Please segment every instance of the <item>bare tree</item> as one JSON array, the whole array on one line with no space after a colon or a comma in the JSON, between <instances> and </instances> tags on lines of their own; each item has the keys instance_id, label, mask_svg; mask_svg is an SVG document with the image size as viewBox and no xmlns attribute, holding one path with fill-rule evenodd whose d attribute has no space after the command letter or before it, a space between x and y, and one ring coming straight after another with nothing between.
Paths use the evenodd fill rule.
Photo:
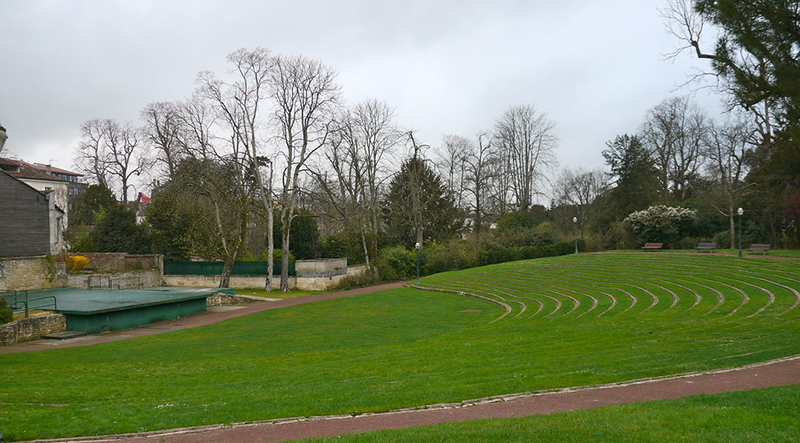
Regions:
<instances>
[{"instance_id":1,"label":"bare tree","mask_svg":"<svg viewBox=\"0 0 800 443\"><path fill-rule=\"evenodd\" d=\"M382 220L381 205L382 189L389 176L385 163L386 157L400 141L401 134L393 122L393 111L386 103L375 100L365 100L355 105L345 112L339 119L337 132L331 136L324 152L329 167L336 177L336 182L329 182L327 173L316 172L316 176L338 215L338 219L344 223L357 223L361 238L367 266L375 273L374 261L378 252L378 235L381 230Z\"/></svg>"},{"instance_id":2,"label":"bare tree","mask_svg":"<svg viewBox=\"0 0 800 443\"><path fill-rule=\"evenodd\" d=\"M510 180L511 187L518 210L527 210L532 206L535 196L541 194L542 183L545 179L545 173L547 169L556 166L557 162L554 153L557 143L557 139L554 133L555 124L548 119L546 114L537 112L533 106L513 106L506 110L495 124L494 137Z\"/></svg>"},{"instance_id":3,"label":"bare tree","mask_svg":"<svg viewBox=\"0 0 800 443\"><path fill-rule=\"evenodd\" d=\"M181 130L179 110L175 103L169 102L155 102L147 105L141 112L142 117L145 122L144 134L147 141L158 153L154 160L163 164L169 177L174 177L175 168L180 158L180 146Z\"/></svg>"},{"instance_id":4,"label":"bare tree","mask_svg":"<svg viewBox=\"0 0 800 443\"><path fill-rule=\"evenodd\" d=\"M437 163L457 207L471 213L473 232L479 237L481 233L485 216L489 191L496 174L499 160L488 133L482 132L477 135L477 144L467 138L455 135L448 135L444 137L444 149L438 153L440 159Z\"/></svg>"},{"instance_id":5,"label":"bare tree","mask_svg":"<svg viewBox=\"0 0 800 443\"><path fill-rule=\"evenodd\" d=\"M487 133L480 133L478 136L478 142L476 148L466 156L466 169L465 174L466 188L472 195L472 212L474 216L474 232L479 238L483 228L484 218L486 211L486 202L491 184L496 178L494 165L499 164L499 159L496 151L493 147L492 142Z\"/></svg>"},{"instance_id":6,"label":"bare tree","mask_svg":"<svg viewBox=\"0 0 800 443\"><path fill-rule=\"evenodd\" d=\"M84 173L90 180L104 187L109 188L108 164L106 162L105 131L105 126L102 120L97 119L84 122L81 126L81 130L82 138L78 146L75 150L75 156L74 165L79 171Z\"/></svg>"},{"instance_id":7,"label":"bare tree","mask_svg":"<svg viewBox=\"0 0 800 443\"><path fill-rule=\"evenodd\" d=\"M218 235L225 254L225 261L219 287L228 287L233 264L243 249L247 235L251 206L252 194L239 147L235 143L235 137L218 138L214 132L219 129L217 112L211 106L212 102L205 97L205 93L198 90L192 98L180 104L179 120L182 127L181 149L185 157L181 164L188 169L185 177L187 184L198 197L206 198L210 202Z\"/></svg>"},{"instance_id":8,"label":"bare tree","mask_svg":"<svg viewBox=\"0 0 800 443\"><path fill-rule=\"evenodd\" d=\"M690 181L698 172L702 164L701 153L707 125L707 118L687 96L667 99L649 111L642 130L642 138L646 146L651 152L657 168L661 185L661 197L666 202L672 197L684 202L689 196Z\"/></svg>"},{"instance_id":9,"label":"bare tree","mask_svg":"<svg viewBox=\"0 0 800 443\"><path fill-rule=\"evenodd\" d=\"M301 190L299 186L300 175L305 172L310 158L325 145L332 131L334 111L339 101L340 89L336 81L336 73L318 61L299 56L280 56L275 58L269 81L271 96L274 103L274 111L272 117L278 131L278 139L282 148L281 156L285 165L281 180L282 187L279 198L282 227L282 256L281 291L288 291L288 269L290 241L290 228L297 209Z\"/></svg>"},{"instance_id":10,"label":"bare tree","mask_svg":"<svg viewBox=\"0 0 800 443\"><path fill-rule=\"evenodd\" d=\"M203 75L201 92L213 103L220 118L229 132L228 139L233 157L239 162L244 176L252 178L255 182L255 197L260 201L267 216L267 267L265 287L266 292L271 291L272 285L274 241L271 233L273 226L272 161L269 157L263 154L264 136L261 109L269 95L269 82L274 60L266 49L258 48L252 51L240 49L228 55L228 61L232 66L231 72L234 78L232 82L224 82L211 75ZM288 263L284 262L282 268L288 268Z\"/></svg>"},{"instance_id":11,"label":"bare tree","mask_svg":"<svg viewBox=\"0 0 800 443\"><path fill-rule=\"evenodd\" d=\"M445 181L446 186L453 198L457 207L462 208L466 207L466 191L465 187L466 161L468 155L475 150L474 143L470 140L464 137L456 135L444 135L441 148L433 151L438 158L435 163Z\"/></svg>"},{"instance_id":12,"label":"bare tree","mask_svg":"<svg viewBox=\"0 0 800 443\"><path fill-rule=\"evenodd\" d=\"M580 168L574 169L564 168L556 182L555 189L555 203L562 206L568 206L574 209L582 233L590 219L590 208L595 199L604 193L608 188L608 175L601 169L589 171Z\"/></svg>"},{"instance_id":13,"label":"bare tree","mask_svg":"<svg viewBox=\"0 0 800 443\"><path fill-rule=\"evenodd\" d=\"M76 166L98 183L110 188L114 182L118 182L120 187L120 193L123 203L128 203L128 190L131 186L130 181L133 176L138 176L145 172L152 163L148 157L147 148L140 145L140 135L138 130L130 125L121 125L113 119L96 119L85 122L82 126L82 140L76 152Z\"/></svg>"},{"instance_id":14,"label":"bare tree","mask_svg":"<svg viewBox=\"0 0 800 443\"><path fill-rule=\"evenodd\" d=\"M704 154L708 159L707 168L708 176L714 183L722 204L712 203L714 208L722 215L729 219L731 245L735 245L735 224L736 210L752 185L744 180L749 171L746 160L747 156L754 150L760 139L755 125L741 114L737 114L733 119L726 122L721 126L712 124L709 129Z\"/></svg>"}]
</instances>

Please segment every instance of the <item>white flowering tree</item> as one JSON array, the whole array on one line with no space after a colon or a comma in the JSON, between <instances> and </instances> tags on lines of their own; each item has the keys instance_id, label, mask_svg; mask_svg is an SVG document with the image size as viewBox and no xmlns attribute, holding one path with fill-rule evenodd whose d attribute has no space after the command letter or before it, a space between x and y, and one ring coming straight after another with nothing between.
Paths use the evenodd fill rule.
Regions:
<instances>
[{"instance_id":1,"label":"white flowering tree","mask_svg":"<svg viewBox=\"0 0 800 443\"><path fill-rule=\"evenodd\" d=\"M685 208L656 205L643 210L631 213L624 220L633 230L640 242L656 242L669 243L680 239L692 226L697 220L697 211Z\"/></svg>"}]
</instances>

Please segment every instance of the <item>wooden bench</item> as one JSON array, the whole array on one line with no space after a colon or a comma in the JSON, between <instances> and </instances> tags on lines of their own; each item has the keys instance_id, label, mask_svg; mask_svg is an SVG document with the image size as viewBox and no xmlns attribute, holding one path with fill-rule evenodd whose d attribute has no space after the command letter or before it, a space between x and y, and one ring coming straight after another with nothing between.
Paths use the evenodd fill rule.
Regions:
<instances>
[{"instance_id":1,"label":"wooden bench","mask_svg":"<svg viewBox=\"0 0 800 443\"><path fill-rule=\"evenodd\" d=\"M647 250L657 250L662 249L663 245L663 243L645 243L645 244L642 248L642 249Z\"/></svg>"},{"instance_id":2,"label":"wooden bench","mask_svg":"<svg viewBox=\"0 0 800 443\"><path fill-rule=\"evenodd\" d=\"M769 250L771 246L771 244L751 244L747 251L751 253L756 252L763 252L765 256Z\"/></svg>"},{"instance_id":3,"label":"wooden bench","mask_svg":"<svg viewBox=\"0 0 800 443\"><path fill-rule=\"evenodd\" d=\"M704 251L710 251L712 254L717 247L717 243L698 243L697 247L695 249L701 252Z\"/></svg>"}]
</instances>

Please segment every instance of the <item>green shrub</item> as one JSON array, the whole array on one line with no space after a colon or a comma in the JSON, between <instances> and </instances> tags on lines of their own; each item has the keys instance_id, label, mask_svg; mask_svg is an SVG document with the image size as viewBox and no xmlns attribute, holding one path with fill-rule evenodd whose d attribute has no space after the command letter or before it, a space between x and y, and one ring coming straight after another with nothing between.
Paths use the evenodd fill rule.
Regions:
<instances>
[{"instance_id":1,"label":"green shrub","mask_svg":"<svg viewBox=\"0 0 800 443\"><path fill-rule=\"evenodd\" d=\"M717 243L717 247L720 249L730 249L736 246L730 244L730 232L731 231L727 230L716 234L713 238L713 242Z\"/></svg>"},{"instance_id":2,"label":"green shrub","mask_svg":"<svg viewBox=\"0 0 800 443\"><path fill-rule=\"evenodd\" d=\"M366 260L364 254L364 248L362 243L360 234L356 232L345 231L334 234L324 238L321 242L322 257L331 258L347 258L349 263L364 263Z\"/></svg>"},{"instance_id":3,"label":"green shrub","mask_svg":"<svg viewBox=\"0 0 800 443\"><path fill-rule=\"evenodd\" d=\"M482 266L492 264L518 260L522 258L519 249L504 246L492 240L488 240L481 243L481 249L478 253L478 266Z\"/></svg>"},{"instance_id":4,"label":"green shrub","mask_svg":"<svg viewBox=\"0 0 800 443\"><path fill-rule=\"evenodd\" d=\"M277 248L273 250L273 261L278 262L282 260L282 250ZM264 261L268 261L268 252L266 249L261 256L260 260ZM290 250L289 255L289 262L295 262L296 260L294 255ZM248 261L255 261L259 259L254 259ZM246 261L245 259L241 261Z\"/></svg>"},{"instance_id":5,"label":"green shrub","mask_svg":"<svg viewBox=\"0 0 800 443\"><path fill-rule=\"evenodd\" d=\"M408 250L401 246L395 246L381 250L376 264L378 267L380 276L385 280L393 281L394 280L402 280L411 278L416 275L416 252ZM424 254L420 254L421 260Z\"/></svg>"},{"instance_id":6,"label":"green shrub","mask_svg":"<svg viewBox=\"0 0 800 443\"><path fill-rule=\"evenodd\" d=\"M424 270L426 275L449 271L459 270L477 266L478 260L478 256L479 244L474 241L468 241L452 240L441 245L433 245L427 249L427 258Z\"/></svg>"},{"instance_id":7,"label":"green shrub","mask_svg":"<svg viewBox=\"0 0 800 443\"><path fill-rule=\"evenodd\" d=\"M377 277L372 273L367 270L362 274L347 276L342 279L336 287L337 290L343 290L370 286L379 282L380 278Z\"/></svg>"},{"instance_id":8,"label":"green shrub","mask_svg":"<svg viewBox=\"0 0 800 443\"><path fill-rule=\"evenodd\" d=\"M13 321L13 312L11 308L7 306L7 302L4 298L0 298L0 324L4 324Z\"/></svg>"},{"instance_id":9,"label":"green shrub","mask_svg":"<svg viewBox=\"0 0 800 443\"><path fill-rule=\"evenodd\" d=\"M559 240L559 236L552 228L549 223L543 223L534 227L520 227L516 229L504 231L498 234L497 239L502 245L510 247L521 246L537 246L554 244Z\"/></svg>"}]
</instances>

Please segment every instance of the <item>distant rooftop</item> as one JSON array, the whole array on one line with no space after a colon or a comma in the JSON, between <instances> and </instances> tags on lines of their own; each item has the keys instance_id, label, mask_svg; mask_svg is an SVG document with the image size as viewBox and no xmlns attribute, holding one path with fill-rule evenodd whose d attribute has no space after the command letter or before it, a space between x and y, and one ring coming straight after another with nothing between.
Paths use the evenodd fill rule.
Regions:
<instances>
[{"instance_id":1,"label":"distant rooftop","mask_svg":"<svg viewBox=\"0 0 800 443\"><path fill-rule=\"evenodd\" d=\"M37 164L33 164L20 160L5 158L0 158L0 169L17 178L23 178L44 180L57 181L76 181L78 177L82 177L82 174L50 166L50 172L47 171L49 165Z\"/></svg>"}]
</instances>

